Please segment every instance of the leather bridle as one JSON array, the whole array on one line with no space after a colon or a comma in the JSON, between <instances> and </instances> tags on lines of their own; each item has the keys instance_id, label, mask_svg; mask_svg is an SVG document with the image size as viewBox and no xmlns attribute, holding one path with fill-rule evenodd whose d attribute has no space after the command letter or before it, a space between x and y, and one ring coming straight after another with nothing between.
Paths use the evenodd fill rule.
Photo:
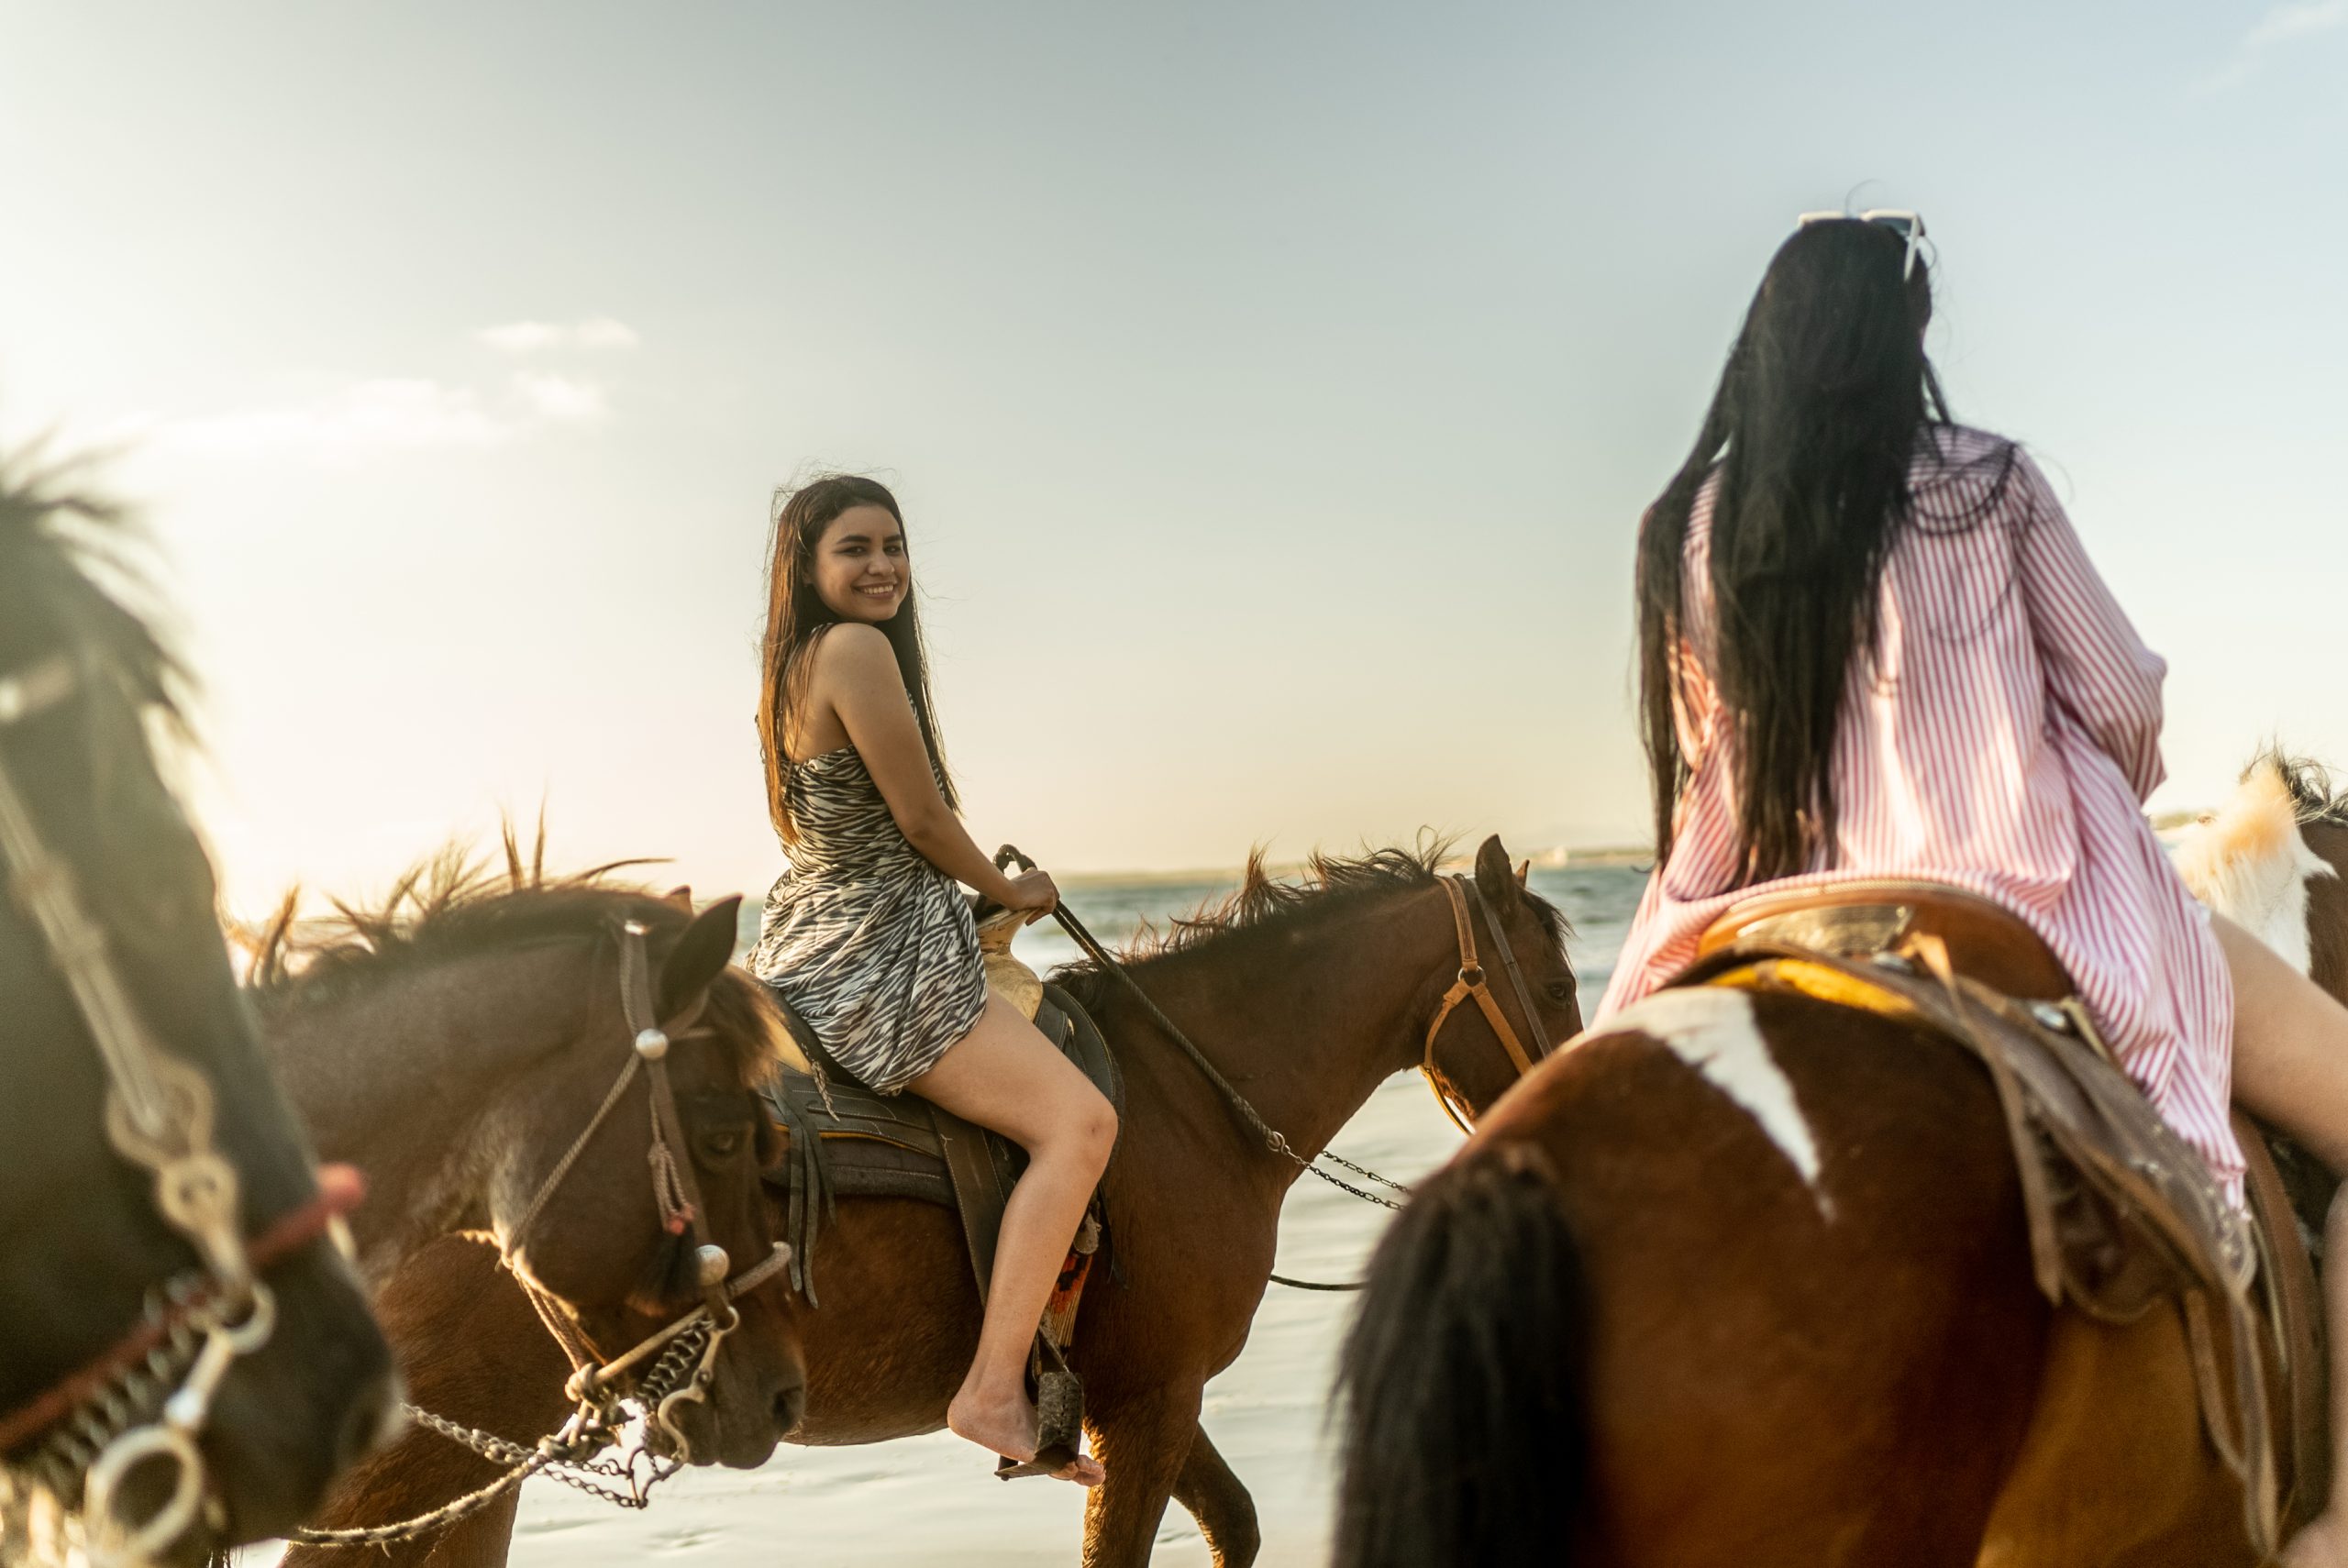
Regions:
<instances>
[{"instance_id":1,"label":"leather bridle","mask_svg":"<svg viewBox=\"0 0 2348 1568\"><path fill-rule=\"evenodd\" d=\"M68 988L106 1074L104 1130L116 1154L153 1176L155 1204L166 1224L194 1248L200 1266L158 1288L154 1309L111 1348L17 1409L0 1414L0 1456L49 1434L23 1467L66 1502L78 1486L87 1553L93 1563L142 1563L166 1550L195 1523L211 1496L199 1442L216 1395L236 1362L265 1345L275 1326L275 1300L258 1273L327 1231L360 1199L364 1186L348 1167L323 1172L318 1197L283 1216L249 1245L238 1228L239 1175L215 1145L216 1095L205 1072L161 1048L147 1027L110 952L107 933L83 907L69 867L45 845L24 796L0 756L0 868ZM81 692L85 673L61 653L0 681L0 735ZM141 1520L124 1514L120 1485L132 1468L152 1462L167 1464L172 1481L164 1504ZM147 1418L153 1397L163 1392L159 1414ZM148 1399L119 1397L135 1386Z\"/></svg>"},{"instance_id":2,"label":"leather bridle","mask_svg":"<svg viewBox=\"0 0 2348 1568\"><path fill-rule=\"evenodd\" d=\"M1447 874L1440 878L1452 908L1460 958L1456 977L1443 998L1427 1030L1421 1070L1447 1115L1463 1132L1472 1132L1473 1111L1467 1099L1438 1065L1435 1053L1441 1030L1462 1002L1472 999L1521 1078L1556 1049L1556 1043L1547 1037L1523 972L1501 924L1477 884L1468 877ZM1469 907L1481 914L1536 1046L1530 1055L1491 990L1479 957Z\"/></svg>"},{"instance_id":3,"label":"leather bridle","mask_svg":"<svg viewBox=\"0 0 2348 1568\"><path fill-rule=\"evenodd\" d=\"M734 1301L781 1272L792 1255L787 1243L775 1242L766 1259L731 1278L731 1257L713 1235L666 1062L672 1042L705 1036L693 1026L705 1001L705 993L672 1020L656 1021L646 945L648 925L631 918L616 927L623 1010L632 1037L632 1052L599 1108L543 1182L501 1247L502 1259L574 1368L565 1393L580 1406L572 1427L609 1426L619 1387L648 1357L682 1341L695 1350L691 1373L679 1387L649 1390L651 1421L670 1440L677 1463L691 1463L690 1441L678 1422L683 1405L705 1403L722 1342L740 1325ZM640 1071L647 1077L651 1137L648 1155L657 1208L670 1234L691 1234L701 1304L615 1357L605 1358L563 1305L515 1263L524 1241L587 1145L617 1106Z\"/></svg>"},{"instance_id":4,"label":"leather bridle","mask_svg":"<svg viewBox=\"0 0 2348 1568\"><path fill-rule=\"evenodd\" d=\"M594 1474L624 1478L629 1490L622 1494L575 1474L565 1478L624 1507L643 1507L651 1488L692 1461L690 1439L680 1423L684 1405L705 1403L722 1342L740 1325L735 1301L784 1271L792 1253L786 1243L775 1242L766 1259L729 1278L730 1256L713 1236L668 1069L672 1043L708 1035L695 1026L706 992L670 1020L658 1021L651 994L646 922L629 918L615 926L623 1012L631 1036L631 1052L595 1112L540 1184L520 1218L500 1242L501 1260L574 1369L564 1390L576 1408L559 1429L527 1448L408 1406L419 1422L509 1469L499 1480L432 1510L393 1523L347 1529L294 1529L287 1538L304 1544L378 1546L439 1534L550 1463L592 1468L596 1454L619 1442L629 1419L620 1401L631 1397L669 1445L648 1476L637 1476L633 1455L624 1469L600 1468ZM533 1278L518 1261L523 1243L594 1136L620 1104L639 1073L647 1078L650 1138L648 1157L657 1210L668 1233L691 1236L702 1303L615 1357L606 1357L560 1300Z\"/></svg>"}]
</instances>

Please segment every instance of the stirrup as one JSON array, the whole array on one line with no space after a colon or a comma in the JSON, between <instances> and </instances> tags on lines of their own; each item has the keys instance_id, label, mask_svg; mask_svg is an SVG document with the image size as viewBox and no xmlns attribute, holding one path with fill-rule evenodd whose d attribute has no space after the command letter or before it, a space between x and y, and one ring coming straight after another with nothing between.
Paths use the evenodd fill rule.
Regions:
<instances>
[{"instance_id":1,"label":"stirrup","mask_svg":"<svg viewBox=\"0 0 2348 1568\"><path fill-rule=\"evenodd\" d=\"M1030 1365L1035 1377L1037 1420L1037 1448L1034 1458L1024 1462L1002 1458L994 1473L998 1479L1008 1480L1036 1475L1054 1475L1081 1461L1083 1398L1081 1384L1055 1346L1039 1333Z\"/></svg>"}]
</instances>

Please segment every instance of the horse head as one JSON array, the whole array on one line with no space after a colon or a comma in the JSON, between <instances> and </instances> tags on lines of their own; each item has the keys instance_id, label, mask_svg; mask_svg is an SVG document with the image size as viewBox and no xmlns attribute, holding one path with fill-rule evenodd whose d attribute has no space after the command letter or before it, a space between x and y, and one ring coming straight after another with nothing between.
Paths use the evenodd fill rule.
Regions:
<instances>
[{"instance_id":1,"label":"horse head","mask_svg":"<svg viewBox=\"0 0 2348 1568\"><path fill-rule=\"evenodd\" d=\"M0 1457L75 1509L94 1463L105 1517L86 1520L97 1540L175 1560L278 1533L314 1508L332 1477L382 1435L394 1398L389 1355L349 1267L324 1239L336 1194L322 1195L304 1133L265 1066L216 922L214 875L204 848L159 771L150 726L178 718L183 669L135 611L100 581L123 582L116 519L106 507L0 479L0 863L13 891L0 911ZM226 1357L226 1372L205 1399L201 1364Z\"/></svg>"},{"instance_id":2,"label":"horse head","mask_svg":"<svg viewBox=\"0 0 2348 1568\"><path fill-rule=\"evenodd\" d=\"M776 1274L774 1229L762 1196L762 1172L777 1147L757 1092L792 1048L765 988L730 963L740 900L729 897L695 915L670 900L635 900L627 927L647 938L644 1017L611 1001L591 1006L560 1083L530 1107L528 1136L516 1139L492 1191L489 1221L516 1275L542 1297L542 1309L567 1313L580 1338L576 1350L607 1365L704 1308L716 1322L740 1321L707 1349L697 1382L675 1348L660 1351L687 1380L666 1390L665 1417L650 1423L649 1441L677 1457L749 1469L766 1461L780 1435L796 1424L804 1396L804 1368L787 1291L756 1286ZM614 997L627 993L630 956L623 944Z\"/></svg>"},{"instance_id":3,"label":"horse head","mask_svg":"<svg viewBox=\"0 0 2348 1568\"><path fill-rule=\"evenodd\" d=\"M1529 866L1512 870L1506 849L1496 834L1480 845L1471 878L1447 877L1423 901L1445 906L1441 916L1448 947L1456 945L1457 968L1431 981L1430 1018L1419 1066L1448 1113L1465 1130L1535 1064L1582 1029L1577 980L1563 945L1567 928L1560 911L1529 889Z\"/></svg>"}]
</instances>

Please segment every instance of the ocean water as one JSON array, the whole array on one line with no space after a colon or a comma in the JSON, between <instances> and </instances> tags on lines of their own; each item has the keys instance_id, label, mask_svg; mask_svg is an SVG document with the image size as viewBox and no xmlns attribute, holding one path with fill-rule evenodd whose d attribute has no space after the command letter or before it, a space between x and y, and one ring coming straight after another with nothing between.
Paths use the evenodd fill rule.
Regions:
<instances>
[{"instance_id":1,"label":"ocean water","mask_svg":"<svg viewBox=\"0 0 2348 1568\"><path fill-rule=\"evenodd\" d=\"M949 1433L867 1447L827 1450L784 1447L759 1472L692 1470L666 1485L647 1512L624 1513L549 1481L526 1485L513 1561L534 1568L659 1561L707 1565L790 1564L792 1568L991 1568L1077 1561L1084 1497L1079 1487L1038 1479L1008 1485L992 1479L991 1460ZM1202 1422L1257 1502L1268 1566L1318 1562L1326 1556L1334 1479L1326 1410L1333 1364L1352 1297L1269 1286L1244 1354L1208 1386ZM1460 1139L1415 1073L1383 1084L1333 1146L1406 1184L1443 1162ZM1279 1272L1323 1281L1357 1278L1387 1214L1317 1180L1300 1178L1283 1211ZM1570 952L1589 999L1601 991L1642 884L1638 872L1615 866L1534 870L1532 886L1564 907L1576 927ZM1071 909L1113 947L1144 919L1161 921L1229 890L1227 880L1076 881L1063 890ZM1210 1555L1185 1511L1169 1503L1153 1561L1161 1568L1205 1568ZM1040 971L1074 955L1072 944L1048 922L1022 934L1019 954Z\"/></svg>"}]
</instances>

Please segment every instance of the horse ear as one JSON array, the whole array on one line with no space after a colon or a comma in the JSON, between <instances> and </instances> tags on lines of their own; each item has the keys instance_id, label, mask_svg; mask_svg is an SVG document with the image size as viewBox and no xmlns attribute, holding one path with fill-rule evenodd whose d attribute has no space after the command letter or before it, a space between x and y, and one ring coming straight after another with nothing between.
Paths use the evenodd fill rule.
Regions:
<instances>
[{"instance_id":1,"label":"horse ear","mask_svg":"<svg viewBox=\"0 0 2348 1568\"><path fill-rule=\"evenodd\" d=\"M1520 886L1500 836L1495 834L1484 841L1477 855L1475 875L1478 888L1497 911L1512 904L1519 897Z\"/></svg>"},{"instance_id":2,"label":"horse ear","mask_svg":"<svg viewBox=\"0 0 2348 1568\"><path fill-rule=\"evenodd\" d=\"M740 895L717 900L695 917L663 963L660 977L659 1011L661 1019L672 1018L705 990L730 961L737 943Z\"/></svg>"},{"instance_id":3,"label":"horse ear","mask_svg":"<svg viewBox=\"0 0 2348 1568\"><path fill-rule=\"evenodd\" d=\"M1522 888L1529 885L1529 876L1531 862L1529 857L1518 864L1515 874L1517 883Z\"/></svg>"},{"instance_id":4,"label":"horse ear","mask_svg":"<svg viewBox=\"0 0 2348 1568\"><path fill-rule=\"evenodd\" d=\"M693 907L691 885L683 884L670 889L663 896L667 901L677 904L690 912Z\"/></svg>"}]
</instances>

